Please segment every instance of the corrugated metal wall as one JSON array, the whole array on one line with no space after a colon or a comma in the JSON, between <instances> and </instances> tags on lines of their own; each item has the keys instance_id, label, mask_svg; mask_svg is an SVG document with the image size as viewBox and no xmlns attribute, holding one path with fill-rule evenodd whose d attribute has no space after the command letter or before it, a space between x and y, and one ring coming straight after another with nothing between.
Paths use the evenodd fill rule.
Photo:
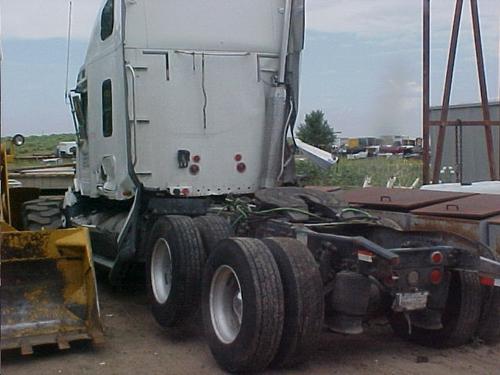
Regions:
<instances>
[{"instance_id":1,"label":"corrugated metal wall","mask_svg":"<svg viewBox=\"0 0 500 375\"><path fill-rule=\"evenodd\" d=\"M472 182L486 180L490 180L489 169L484 127L480 126L463 126L463 147L462 151L463 157L463 182ZM451 167L456 170L458 169L456 151L457 127L447 127L443 152L443 158L442 167ZM481 105L478 103L453 106L450 107L448 119L452 121L459 119L462 120L483 120ZM500 140L500 127L494 125L492 128L495 159L498 173L500 173L499 166L500 162L499 158ZM433 126L430 131L431 141L431 155L432 171L439 127ZM500 102L490 103L491 120L500 120ZM433 107L431 110L431 120L440 120L441 107ZM455 181L444 181L447 182L457 182Z\"/></svg>"}]
</instances>

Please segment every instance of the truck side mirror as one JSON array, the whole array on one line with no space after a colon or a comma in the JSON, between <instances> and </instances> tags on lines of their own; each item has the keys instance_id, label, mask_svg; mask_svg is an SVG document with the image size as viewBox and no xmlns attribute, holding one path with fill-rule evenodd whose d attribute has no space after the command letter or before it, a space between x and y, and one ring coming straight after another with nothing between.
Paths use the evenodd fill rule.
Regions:
<instances>
[{"instance_id":1,"label":"truck side mirror","mask_svg":"<svg viewBox=\"0 0 500 375\"><path fill-rule=\"evenodd\" d=\"M13 136L11 141L13 142L11 143L18 147L23 145L25 143L25 139L23 135L19 134L17 134Z\"/></svg>"}]
</instances>

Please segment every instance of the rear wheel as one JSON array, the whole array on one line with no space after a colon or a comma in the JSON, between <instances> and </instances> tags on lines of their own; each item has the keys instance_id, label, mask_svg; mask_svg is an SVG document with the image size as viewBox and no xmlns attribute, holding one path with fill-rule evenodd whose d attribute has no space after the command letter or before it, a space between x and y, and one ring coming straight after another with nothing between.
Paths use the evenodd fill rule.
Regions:
<instances>
[{"instance_id":1,"label":"rear wheel","mask_svg":"<svg viewBox=\"0 0 500 375\"><path fill-rule=\"evenodd\" d=\"M59 197L45 197L25 202L22 206L22 215L23 229L25 230L36 231L44 229L57 229L63 227L65 224L65 220L62 209L63 199Z\"/></svg>"},{"instance_id":2,"label":"rear wheel","mask_svg":"<svg viewBox=\"0 0 500 375\"><path fill-rule=\"evenodd\" d=\"M283 291L278 267L269 250L260 240L251 238L231 238L220 242L209 257L204 272L202 306L205 331L212 354L220 366L229 372L245 372L264 370L274 357L279 346L283 327Z\"/></svg>"},{"instance_id":3,"label":"rear wheel","mask_svg":"<svg viewBox=\"0 0 500 375\"><path fill-rule=\"evenodd\" d=\"M278 266L283 283L285 316L283 332L279 349L271 364L274 367L290 367L304 361L315 349L323 327L324 313L324 305L323 286L317 263L307 247L297 240L289 238L270 238L262 240L271 251Z\"/></svg>"},{"instance_id":4,"label":"rear wheel","mask_svg":"<svg viewBox=\"0 0 500 375\"><path fill-rule=\"evenodd\" d=\"M500 289L493 286L481 285L483 299L481 315L477 332L477 336L487 344L495 344L500 342ZM486 258L497 261L499 259L494 252L487 246L480 245L479 250L480 255Z\"/></svg>"},{"instance_id":5,"label":"rear wheel","mask_svg":"<svg viewBox=\"0 0 500 375\"><path fill-rule=\"evenodd\" d=\"M217 244L221 240L231 237L233 234L233 230L230 224L224 217L216 215L205 215L194 218L194 222L202 238L205 249L208 255L210 254Z\"/></svg>"},{"instance_id":6,"label":"rear wheel","mask_svg":"<svg viewBox=\"0 0 500 375\"><path fill-rule=\"evenodd\" d=\"M408 323L402 313L393 313L389 319L394 332L399 336L410 340L425 346L440 347L454 347L462 345L472 340L477 329L480 316L481 304L481 287L477 273L464 271L452 271L452 273L446 305L442 317L442 328L435 330L425 329L413 326L412 325L410 334L408 327Z\"/></svg>"},{"instance_id":7,"label":"rear wheel","mask_svg":"<svg viewBox=\"0 0 500 375\"><path fill-rule=\"evenodd\" d=\"M205 259L205 254L200 236L191 218L182 216L165 216L159 218L154 224L149 238L146 261L146 270L147 286L152 307L153 316L162 327L169 327L177 325L192 316L199 306L201 290L201 279L202 269Z\"/></svg>"},{"instance_id":8,"label":"rear wheel","mask_svg":"<svg viewBox=\"0 0 500 375\"><path fill-rule=\"evenodd\" d=\"M478 337L488 344L495 344L500 342L500 292L499 288L491 287L484 287L484 302L482 315L479 324Z\"/></svg>"}]
</instances>

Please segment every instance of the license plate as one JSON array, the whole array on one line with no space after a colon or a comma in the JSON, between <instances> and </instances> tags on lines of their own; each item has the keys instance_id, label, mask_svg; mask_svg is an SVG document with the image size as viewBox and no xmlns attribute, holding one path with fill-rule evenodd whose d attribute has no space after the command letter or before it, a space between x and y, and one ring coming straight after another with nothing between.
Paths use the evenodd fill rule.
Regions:
<instances>
[{"instance_id":1,"label":"license plate","mask_svg":"<svg viewBox=\"0 0 500 375\"><path fill-rule=\"evenodd\" d=\"M416 292L412 293L397 293L394 302L393 306L393 310L398 311L407 311L424 309L427 306L428 292Z\"/></svg>"}]
</instances>

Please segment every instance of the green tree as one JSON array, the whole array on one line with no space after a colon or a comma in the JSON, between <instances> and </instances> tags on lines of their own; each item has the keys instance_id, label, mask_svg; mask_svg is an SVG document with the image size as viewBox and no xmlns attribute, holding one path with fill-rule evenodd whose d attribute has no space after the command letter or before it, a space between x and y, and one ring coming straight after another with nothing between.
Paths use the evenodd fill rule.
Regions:
<instances>
[{"instance_id":1,"label":"green tree","mask_svg":"<svg viewBox=\"0 0 500 375\"><path fill-rule=\"evenodd\" d=\"M319 110L315 110L310 113L306 114L304 123L300 124L296 135L302 141L327 151L331 151L331 147L335 141L336 136L332 128L330 127L323 111Z\"/></svg>"}]
</instances>

